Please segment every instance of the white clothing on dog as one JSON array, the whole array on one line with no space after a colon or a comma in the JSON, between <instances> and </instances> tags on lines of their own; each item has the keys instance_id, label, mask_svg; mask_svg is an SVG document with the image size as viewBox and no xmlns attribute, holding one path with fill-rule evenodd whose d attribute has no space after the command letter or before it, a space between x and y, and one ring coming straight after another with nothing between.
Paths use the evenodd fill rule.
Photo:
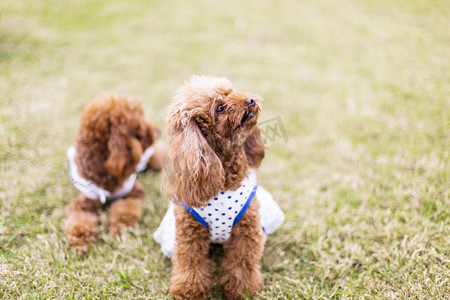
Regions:
<instances>
[{"instance_id":1,"label":"white clothing on dog","mask_svg":"<svg viewBox=\"0 0 450 300\"><path fill-rule=\"evenodd\" d=\"M133 189L136 178L138 172L145 170L148 162L152 155L154 154L155 150L153 146L151 146L145 150L141 157L141 159L136 168L136 172L130 175L130 176L123 184L120 188L116 189L113 193L97 186L96 186L94 182L87 180L80 176L77 170L77 166L75 161L76 151L75 147L71 146L67 151L67 155L69 162L69 175L72 182L77 189L87 197L91 199L100 199L101 203L103 204L107 201L115 200L124 196L130 192Z\"/></svg>"},{"instance_id":2,"label":"white clothing on dog","mask_svg":"<svg viewBox=\"0 0 450 300\"><path fill-rule=\"evenodd\" d=\"M234 191L221 191L217 196L212 198L205 207L197 208L191 208L181 203L180 204L198 220L204 227L208 227L210 232L210 239L211 243L225 243L230 237L232 228L239 220L243 215L256 194L260 206L259 210L262 229L266 234L270 234L280 227L283 223L285 218L284 214L271 195L263 188L256 185L256 173L251 169L249 176L243 180L240 187ZM174 204L171 200L168 210L154 236L155 240L161 245L161 249L164 255L168 257L172 257L175 245L176 233L176 229L174 211Z\"/></svg>"}]
</instances>

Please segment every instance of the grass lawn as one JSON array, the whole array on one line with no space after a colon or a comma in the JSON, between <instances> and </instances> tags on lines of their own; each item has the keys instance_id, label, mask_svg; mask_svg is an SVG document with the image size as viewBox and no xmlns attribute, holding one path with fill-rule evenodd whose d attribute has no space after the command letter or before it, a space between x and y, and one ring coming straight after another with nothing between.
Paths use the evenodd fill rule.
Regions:
<instances>
[{"instance_id":1,"label":"grass lawn","mask_svg":"<svg viewBox=\"0 0 450 300\"><path fill-rule=\"evenodd\" d=\"M142 1L93 1L7 0L0 3L0 299L84 298L169 299L171 261L163 256L152 236L166 211L167 201L160 194L161 174L141 174L139 179L147 188L144 214L137 228L126 231L120 239L109 238L106 231L107 212L102 212L100 240L89 248L87 256L80 258L72 253L62 231L63 218L69 199L78 193L69 180L65 151L73 143L82 107L95 96L106 91L138 97L143 100L147 116L163 128L166 110L175 88L194 73L227 76L237 88L258 93L265 99L261 121L281 120L289 141L279 136L268 140L269 148L257 181L272 193L286 213L286 224L267 240L263 262L264 286L258 299L337 299L341 298L414 299L450 299L450 2L445 0L241 1ZM215 287L212 298L221 299L220 287Z\"/></svg>"}]
</instances>

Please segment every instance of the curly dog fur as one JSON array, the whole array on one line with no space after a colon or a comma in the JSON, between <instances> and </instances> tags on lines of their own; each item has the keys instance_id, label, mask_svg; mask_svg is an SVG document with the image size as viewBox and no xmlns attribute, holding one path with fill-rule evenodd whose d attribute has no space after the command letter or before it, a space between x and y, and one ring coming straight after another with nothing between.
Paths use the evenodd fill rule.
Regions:
<instances>
[{"instance_id":1,"label":"curly dog fur","mask_svg":"<svg viewBox=\"0 0 450 300\"><path fill-rule=\"evenodd\" d=\"M227 79L194 75L189 82L179 88L169 109L167 119L168 140L170 144L169 159L170 163L166 171L166 181L165 194L172 200L176 195L180 201L191 207L202 207L221 190L236 190L244 178L248 176L250 168L256 169L260 165L265 153L264 139L256 124L260 109L259 104L261 99L254 95L236 91ZM265 239L260 222L260 217L258 211L259 203L255 196L246 212L233 229L229 240L224 244L225 256L222 263L219 283L227 299L240 299L246 296L254 296L263 284L259 263L263 253ZM204 227L184 208L176 202L175 214L177 233L175 250L173 258L173 271L170 289L171 294L177 299L206 299L212 286L211 266L208 262L208 253L210 245L209 229Z\"/></svg>"},{"instance_id":2,"label":"curly dog fur","mask_svg":"<svg viewBox=\"0 0 450 300\"><path fill-rule=\"evenodd\" d=\"M125 180L134 172L144 150L150 146L155 144L155 153L148 162L147 167L154 170L161 170L165 152L157 140L159 136L159 130L151 123L145 120L143 108L140 101L123 97L104 96L96 99L87 105L82 113L80 129L76 138L76 155L75 160L80 176L93 182L98 186L108 191L112 192L121 187ZM102 206L99 199L89 199L81 193L71 200L67 211L64 230L69 242L77 254L86 254L88 244L95 241L97 234L98 212ZM108 228L111 236L119 235L122 227L135 225L141 214L141 202L145 195L145 189L136 181L133 189L127 194L111 203Z\"/></svg>"}]
</instances>

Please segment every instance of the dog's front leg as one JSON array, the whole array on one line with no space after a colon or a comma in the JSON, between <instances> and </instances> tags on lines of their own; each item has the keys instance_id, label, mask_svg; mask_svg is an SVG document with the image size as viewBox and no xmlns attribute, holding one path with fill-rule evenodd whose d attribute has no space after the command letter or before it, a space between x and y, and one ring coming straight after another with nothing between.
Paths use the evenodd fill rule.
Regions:
<instances>
[{"instance_id":1,"label":"dog's front leg","mask_svg":"<svg viewBox=\"0 0 450 300\"><path fill-rule=\"evenodd\" d=\"M132 227L136 225L142 213L142 201L145 195L145 190L142 185L138 182L136 182L132 190L126 196L121 199L117 199L116 201L111 204L109 220L108 225L109 234L114 237L121 234L121 229L127 227Z\"/></svg>"},{"instance_id":2,"label":"dog's front leg","mask_svg":"<svg viewBox=\"0 0 450 300\"><path fill-rule=\"evenodd\" d=\"M99 200L90 199L81 194L71 200L66 214L66 218L64 224L64 231L69 242L72 246L73 251L77 254L81 255L86 253L88 244L93 242L97 239L98 212L101 207L101 204Z\"/></svg>"},{"instance_id":3,"label":"dog's front leg","mask_svg":"<svg viewBox=\"0 0 450 300\"><path fill-rule=\"evenodd\" d=\"M177 299L206 299L211 289L212 281L211 266L208 257L210 242L210 236L208 228L203 227L195 218L180 205L175 205L175 213L177 234L176 239L176 248L172 259L173 265L172 277L170 287L170 293Z\"/></svg>"},{"instance_id":4,"label":"dog's front leg","mask_svg":"<svg viewBox=\"0 0 450 300\"><path fill-rule=\"evenodd\" d=\"M222 263L221 269L220 284L226 297L230 300L239 299L250 296L251 297L255 296L258 291L262 287L263 281L260 270L260 261L263 254L265 238L260 222L259 210L259 202L255 197L245 213L232 230L231 236L224 246L225 253L225 257Z\"/></svg>"}]
</instances>

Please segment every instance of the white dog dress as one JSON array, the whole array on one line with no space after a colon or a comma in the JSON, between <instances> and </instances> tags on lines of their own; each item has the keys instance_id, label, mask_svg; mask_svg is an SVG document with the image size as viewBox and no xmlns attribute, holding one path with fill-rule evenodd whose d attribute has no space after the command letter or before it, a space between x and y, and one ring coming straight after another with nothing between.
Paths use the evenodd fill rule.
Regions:
<instances>
[{"instance_id":1,"label":"white dog dress","mask_svg":"<svg viewBox=\"0 0 450 300\"><path fill-rule=\"evenodd\" d=\"M203 226L208 228L210 232L210 239L211 243L224 243L230 238L232 227L237 224L240 219L244 214L256 194L260 204L259 212L262 229L266 234L270 234L280 227L283 223L285 218L284 214L278 205L274 200L271 194L261 187L257 187L255 171L251 170L249 176L242 181L240 187L234 191L220 191L218 195L210 199L206 206L199 208L192 208L182 203L179 203L200 222ZM175 245L176 235L176 230L174 210L174 204L171 200L168 210L154 236L155 240L161 245L161 249L164 255L172 258Z\"/></svg>"},{"instance_id":2,"label":"white dog dress","mask_svg":"<svg viewBox=\"0 0 450 300\"><path fill-rule=\"evenodd\" d=\"M129 193L133 189L138 172L145 170L149 160L153 155L155 151L154 147L152 145L144 151L134 173L130 175L128 179L124 181L123 185L112 193L95 185L95 183L80 176L78 172L75 160L76 152L75 147L71 146L67 151L67 155L69 163L69 176L74 186L83 194L88 198L93 199L99 199L103 205L107 201L111 201L122 197Z\"/></svg>"}]
</instances>

